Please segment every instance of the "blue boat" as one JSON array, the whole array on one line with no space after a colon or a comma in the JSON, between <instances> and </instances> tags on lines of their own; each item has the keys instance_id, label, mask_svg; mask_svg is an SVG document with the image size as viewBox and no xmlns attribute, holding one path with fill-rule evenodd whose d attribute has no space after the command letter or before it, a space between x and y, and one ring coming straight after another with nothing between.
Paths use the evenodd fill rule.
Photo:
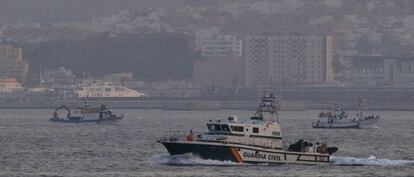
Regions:
<instances>
[{"instance_id":1,"label":"blue boat","mask_svg":"<svg viewBox=\"0 0 414 177\"><path fill-rule=\"evenodd\" d=\"M85 106L79 108L75 108L74 110L69 109L66 105L63 105L55 109L53 116L53 117L49 120L53 122L74 123L81 123L94 122L98 123L103 122L114 122L119 121L123 119L124 115L119 116L113 113L112 112L111 110L107 109L105 105L103 104L99 107L92 107L86 104L85 105ZM66 117L59 117L58 111L66 111Z\"/></svg>"}]
</instances>

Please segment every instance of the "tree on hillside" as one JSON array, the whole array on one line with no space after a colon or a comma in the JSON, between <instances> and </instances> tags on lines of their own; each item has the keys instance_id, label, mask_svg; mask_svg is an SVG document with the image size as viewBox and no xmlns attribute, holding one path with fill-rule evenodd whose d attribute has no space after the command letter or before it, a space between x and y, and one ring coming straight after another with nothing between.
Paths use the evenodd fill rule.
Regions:
<instances>
[{"instance_id":1,"label":"tree on hillside","mask_svg":"<svg viewBox=\"0 0 414 177\"><path fill-rule=\"evenodd\" d=\"M49 42L44 42L32 47L28 48L25 55L31 65L36 66L42 65L44 69L53 69L61 67L71 68L75 74L87 73L90 75L99 77L109 73L122 72L129 72L134 73L135 77L145 81L159 81L169 79L185 80L191 77L193 62L199 58L198 54L190 48L190 37L180 34L168 34L123 34L111 38L108 34L103 34L86 38L82 40L60 40ZM37 67L32 67L31 73L39 72Z\"/></svg>"}]
</instances>

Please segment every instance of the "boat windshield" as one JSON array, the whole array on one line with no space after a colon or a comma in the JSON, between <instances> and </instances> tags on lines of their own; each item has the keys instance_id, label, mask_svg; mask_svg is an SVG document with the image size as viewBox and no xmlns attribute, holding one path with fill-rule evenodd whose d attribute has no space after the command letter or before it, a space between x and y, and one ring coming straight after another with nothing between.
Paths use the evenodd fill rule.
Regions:
<instances>
[{"instance_id":1,"label":"boat windshield","mask_svg":"<svg viewBox=\"0 0 414 177\"><path fill-rule=\"evenodd\" d=\"M261 116L254 116L250 118L252 119L250 120L254 120L263 121L263 117Z\"/></svg>"},{"instance_id":2,"label":"boat windshield","mask_svg":"<svg viewBox=\"0 0 414 177\"><path fill-rule=\"evenodd\" d=\"M226 124L207 124L209 130L212 131L230 131L230 129L228 125Z\"/></svg>"}]
</instances>

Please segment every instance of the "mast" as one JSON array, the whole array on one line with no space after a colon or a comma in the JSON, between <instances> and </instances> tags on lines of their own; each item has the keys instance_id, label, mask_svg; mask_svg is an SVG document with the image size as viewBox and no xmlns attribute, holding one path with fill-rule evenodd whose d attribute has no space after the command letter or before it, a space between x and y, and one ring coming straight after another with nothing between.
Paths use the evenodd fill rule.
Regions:
<instances>
[{"instance_id":1,"label":"mast","mask_svg":"<svg viewBox=\"0 0 414 177\"><path fill-rule=\"evenodd\" d=\"M263 112L269 112L271 115L271 121L276 122L274 121L279 122L278 112L277 107L275 94L271 93L270 96L266 94L263 96L255 114L255 116L263 117Z\"/></svg>"},{"instance_id":2,"label":"mast","mask_svg":"<svg viewBox=\"0 0 414 177\"><path fill-rule=\"evenodd\" d=\"M358 101L358 105L359 117L362 118L363 117L362 110L363 105L361 97L357 98L360 99Z\"/></svg>"},{"instance_id":3,"label":"mast","mask_svg":"<svg viewBox=\"0 0 414 177\"><path fill-rule=\"evenodd\" d=\"M272 121L275 121L279 123L278 111L277 109L276 98L273 93L270 95L272 103L271 106L272 108L271 109Z\"/></svg>"}]
</instances>

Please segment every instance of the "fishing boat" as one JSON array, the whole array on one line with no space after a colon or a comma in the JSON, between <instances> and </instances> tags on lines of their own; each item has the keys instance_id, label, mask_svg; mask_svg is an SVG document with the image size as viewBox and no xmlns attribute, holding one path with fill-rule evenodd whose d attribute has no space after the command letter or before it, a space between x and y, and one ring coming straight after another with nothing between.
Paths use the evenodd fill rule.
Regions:
<instances>
[{"instance_id":1,"label":"fishing boat","mask_svg":"<svg viewBox=\"0 0 414 177\"><path fill-rule=\"evenodd\" d=\"M225 121L220 120L207 122L208 133L195 134L191 129L187 135L168 135L156 141L163 145L171 155L188 154L192 154L200 157L204 159L208 159L224 161L230 161L238 163L258 163L281 164L289 163L300 164L313 164L328 163L331 155L339 149L335 147L328 147L327 143L312 143L304 140L300 140L288 146L284 144L282 131L277 114L276 97L273 94L269 95L265 95L261 100L256 112L250 119L244 120L240 120L235 116L231 116Z\"/></svg>"},{"instance_id":2,"label":"fishing boat","mask_svg":"<svg viewBox=\"0 0 414 177\"><path fill-rule=\"evenodd\" d=\"M343 109L336 105L335 111L331 112L323 112L319 113L319 117L317 120L317 122L313 122L312 125L313 128L367 128L375 126L380 118L378 115L370 114L366 114L362 111L363 107L362 100L360 99L357 108L358 106L358 113L354 116L349 116L349 113L345 112Z\"/></svg>"},{"instance_id":3,"label":"fishing boat","mask_svg":"<svg viewBox=\"0 0 414 177\"><path fill-rule=\"evenodd\" d=\"M70 109L65 105L63 105L55 109L53 116L53 117L49 120L54 122L73 123L79 123L94 122L98 123L103 122L112 122L119 121L123 119L124 115L119 116L115 114L110 110L103 104L99 107L92 107L87 104L86 104L82 107L76 108L72 110ZM62 110L66 112L66 116L64 117L59 117L58 113Z\"/></svg>"}]
</instances>

